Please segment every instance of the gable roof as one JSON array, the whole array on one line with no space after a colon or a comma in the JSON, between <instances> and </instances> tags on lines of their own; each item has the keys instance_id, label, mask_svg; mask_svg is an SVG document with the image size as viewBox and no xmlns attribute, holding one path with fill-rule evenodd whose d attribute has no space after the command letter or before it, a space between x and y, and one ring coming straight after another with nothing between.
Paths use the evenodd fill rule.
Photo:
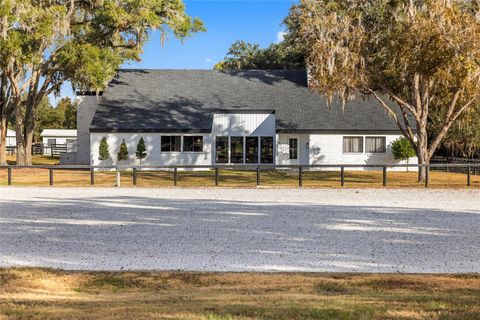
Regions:
<instances>
[{"instance_id":1,"label":"gable roof","mask_svg":"<svg viewBox=\"0 0 480 320\"><path fill-rule=\"evenodd\" d=\"M381 108L377 101L372 98L358 98L348 103L344 111L339 101L334 101L330 107L323 96L314 93L307 88L306 71L278 70L221 71L211 70L130 70L119 70L117 76L111 82L101 98L99 106L90 125L90 132L211 132L214 113L237 112L253 112L257 110L275 112L277 132L353 131L399 131L397 126Z\"/></svg>"},{"instance_id":2,"label":"gable roof","mask_svg":"<svg viewBox=\"0 0 480 320\"><path fill-rule=\"evenodd\" d=\"M77 135L77 130L73 129L44 129L41 133L41 137L76 137Z\"/></svg>"}]
</instances>

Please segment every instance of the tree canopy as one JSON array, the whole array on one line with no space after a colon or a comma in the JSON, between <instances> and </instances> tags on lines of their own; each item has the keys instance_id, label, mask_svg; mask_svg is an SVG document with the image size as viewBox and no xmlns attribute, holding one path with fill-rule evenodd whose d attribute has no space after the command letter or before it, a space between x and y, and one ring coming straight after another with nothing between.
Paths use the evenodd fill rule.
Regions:
<instances>
[{"instance_id":1,"label":"tree canopy","mask_svg":"<svg viewBox=\"0 0 480 320\"><path fill-rule=\"evenodd\" d=\"M338 97L345 103L356 94L372 94L394 120L415 149L421 164L428 164L435 151L455 121L467 110L475 105L480 97L479 84L480 78L480 14L477 2L454 0L443 1L437 0L416 1L406 0L355 1L351 0L302 0L302 13L300 19L300 33L307 46L307 62L311 78L311 87L331 99ZM437 130L428 126L429 116L434 110L437 116Z\"/></svg>"},{"instance_id":2,"label":"tree canopy","mask_svg":"<svg viewBox=\"0 0 480 320\"><path fill-rule=\"evenodd\" d=\"M262 48L257 44L248 43L240 40L233 43L229 49L227 54L224 59L216 64L214 69L221 70L264 69L301 69L305 68L304 46L298 35L299 29L299 16L301 11L298 6L292 6L287 17L283 21L286 31L281 42L272 44L266 48Z\"/></svg>"},{"instance_id":3,"label":"tree canopy","mask_svg":"<svg viewBox=\"0 0 480 320\"><path fill-rule=\"evenodd\" d=\"M58 102L56 107L52 106L47 97L45 97L38 106L36 118L36 123L34 131L34 141L41 141L40 134L45 129L76 129L76 115L77 105L69 98L62 99Z\"/></svg>"},{"instance_id":4,"label":"tree canopy","mask_svg":"<svg viewBox=\"0 0 480 320\"><path fill-rule=\"evenodd\" d=\"M0 9L0 76L2 89L0 101L8 101L13 106L17 136L17 164L31 164L30 146L32 142L36 111L42 99L50 94L58 93L64 83L69 82L78 90L102 90L122 63L129 60L140 60L143 46L155 29L160 31L163 39L168 32L182 39L195 32L205 30L200 19L189 17L185 12L185 6L181 0L104 0L100 1L54 0L45 1L33 0L3 0Z\"/></svg>"}]
</instances>

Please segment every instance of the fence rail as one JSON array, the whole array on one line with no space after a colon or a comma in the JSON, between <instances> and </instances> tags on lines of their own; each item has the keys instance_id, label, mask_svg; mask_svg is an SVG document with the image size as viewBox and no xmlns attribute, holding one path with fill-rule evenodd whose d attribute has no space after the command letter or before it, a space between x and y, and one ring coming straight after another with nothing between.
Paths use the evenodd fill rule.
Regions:
<instances>
[{"instance_id":1,"label":"fence rail","mask_svg":"<svg viewBox=\"0 0 480 320\"><path fill-rule=\"evenodd\" d=\"M171 171L173 180L173 185L177 187L178 177L178 169L203 169L213 171L215 186L219 185L220 170L256 171L256 185L258 186L262 183L260 178L263 170L289 170L298 172L298 186L303 187L304 171L311 169L334 169L339 172L340 186L345 186L345 173L346 169L364 168L382 170L382 183L385 188L388 183L388 169L397 168L425 168L425 179L424 183L425 187L429 186L431 169L446 168L461 168L466 169L466 185L471 186L472 169L480 172L480 163L456 163L452 164L431 164L427 165L423 164L329 164L307 165L274 165L270 164L240 165L173 165L153 166L145 165L141 166L123 165L111 166L71 165L35 165L29 166L5 165L1 165L0 169L7 169L7 184L12 185L14 169L43 169L49 171L49 185L54 186L54 170L90 171L90 184L95 186L95 174L96 170L113 170L116 174L116 185L120 187L120 176L122 172L132 170L132 184L137 186L138 172L142 170L164 170Z\"/></svg>"}]
</instances>

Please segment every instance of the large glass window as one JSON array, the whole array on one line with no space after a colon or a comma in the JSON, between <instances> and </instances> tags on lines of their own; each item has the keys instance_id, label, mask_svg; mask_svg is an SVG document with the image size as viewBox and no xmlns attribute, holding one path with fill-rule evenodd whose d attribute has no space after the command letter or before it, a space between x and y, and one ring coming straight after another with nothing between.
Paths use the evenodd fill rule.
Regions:
<instances>
[{"instance_id":1,"label":"large glass window","mask_svg":"<svg viewBox=\"0 0 480 320\"><path fill-rule=\"evenodd\" d=\"M180 152L181 150L181 137L179 136L162 136L161 139L161 151L164 152Z\"/></svg>"},{"instance_id":2,"label":"large glass window","mask_svg":"<svg viewBox=\"0 0 480 320\"><path fill-rule=\"evenodd\" d=\"M289 159L292 160L297 160L298 158L298 139L296 138L290 138L289 141Z\"/></svg>"},{"instance_id":3,"label":"large glass window","mask_svg":"<svg viewBox=\"0 0 480 320\"><path fill-rule=\"evenodd\" d=\"M246 137L246 156L245 154L246 163L258 163L258 151L259 151L258 147L259 141L258 137Z\"/></svg>"},{"instance_id":4,"label":"large glass window","mask_svg":"<svg viewBox=\"0 0 480 320\"><path fill-rule=\"evenodd\" d=\"M203 136L184 136L183 139L183 151L186 152L203 152Z\"/></svg>"},{"instance_id":5,"label":"large glass window","mask_svg":"<svg viewBox=\"0 0 480 320\"><path fill-rule=\"evenodd\" d=\"M366 145L366 152L369 153L385 153L386 151L386 137L366 137L365 143Z\"/></svg>"},{"instance_id":6,"label":"large glass window","mask_svg":"<svg viewBox=\"0 0 480 320\"><path fill-rule=\"evenodd\" d=\"M350 136L352 137L345 136L347 137L343 137L343 152L346 153L363 153L363 137L359 136L355 137L356 136Z\"/></svg>"},{"instance_id":7,"label":"large glass window","mask_svg":"<svg viewBox=\"0 0 480 320\"><path fill-rule=\"evenodd\" d=\"M218 163L228 163L228 137L216 137L215 144L215 162Z\"/></svg>"},{"instance_id":8,"label":"large glass window","mask_svg":"<svg viewBox=\"0 0 480 320\"><path fill-rule=\"evenodd\" d=\"M262 137L260 138L261 150L261 163L273 163L273 137Z\"/></svg>"},{"instance_id":9,"label":"large glass window","mask_svg":"<svg viewBox=\"0 0 480 320\"><path fill-rule=\"evenodd\" d=\"M243 137L231 137L230 150L231 163L243 163L244 144L244 140Z\"/></svg>"}]
</instances>

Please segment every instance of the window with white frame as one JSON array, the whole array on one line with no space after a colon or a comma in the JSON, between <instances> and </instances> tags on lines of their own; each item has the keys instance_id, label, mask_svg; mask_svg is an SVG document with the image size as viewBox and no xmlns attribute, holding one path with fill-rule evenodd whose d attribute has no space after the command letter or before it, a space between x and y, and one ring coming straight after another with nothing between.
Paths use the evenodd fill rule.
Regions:
<instances>
[{"instance_id":1,"label":"window with white frame","mask_svg":"<svg viewBox=\"0 0 480 320\"><path fill-rule=\"evenodd\" d=\"M375 137L371 136L365 138L365 148L367 153L385 153L386 151L386 137Z\"/></svg>"},{"instance_id":2,"label":"window with white frame","mask_svg":"<svg viewBox=\"0 0 480 320\"><path fill-rule=\"evenodd\" d=\"M343 152L346 153L363 153L363 137L361 136L346 136L344 137L343 138Z\"/></svg>"}]
</instances>

